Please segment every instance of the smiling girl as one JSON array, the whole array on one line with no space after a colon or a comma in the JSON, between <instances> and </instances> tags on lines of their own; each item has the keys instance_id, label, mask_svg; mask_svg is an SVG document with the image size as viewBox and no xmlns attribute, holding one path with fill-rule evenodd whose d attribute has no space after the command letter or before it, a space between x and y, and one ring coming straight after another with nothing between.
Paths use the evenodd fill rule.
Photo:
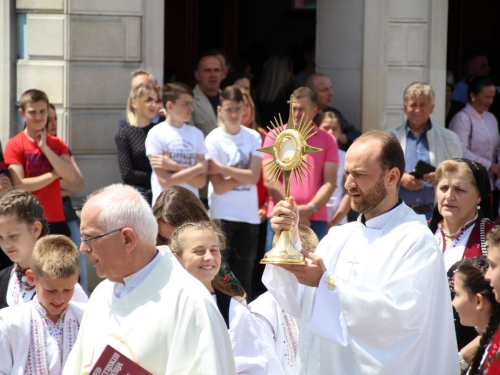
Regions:
<instances>
[{"instance_id":1,"label":"smiling girl","mask_svg":"<svg viewBox=\"0 0 500 375\"><path fill-rule=\"evenodd\" d=\"M269 374L271 360L273 364L278 360L269 355L270 351L264 345L261 338L261 328L246 306L246 301L240 295L241 288L236 280L231 280L231 275L226 272L225 279L216 277L221 267L221 251L225 246L224 234L213 222L204 221L196 223L186 223L177 228L173 233L170 244L171 251L185 269L202 283L212 295L228 327L235 358L237 374Z\"/></svg>"},{"instance_id":2,"label":"smiling girl","mask_svg":"<svg viewBox=\"0 0 500 375\"><path fill-rule=\"evenodd\" d=\"M14 190L0 198L0 247L15 265L0 271L0 308L17 305L32 300L36 292L34 287L29 285L26 276L26 272L31 266L31 256L36 242L39 238L48 234L49 229L41 206L37 198L29 192ZM74 300L78 302L86 302L88 298L79 284L76 284Z\"/></svg>"}]
</instances>

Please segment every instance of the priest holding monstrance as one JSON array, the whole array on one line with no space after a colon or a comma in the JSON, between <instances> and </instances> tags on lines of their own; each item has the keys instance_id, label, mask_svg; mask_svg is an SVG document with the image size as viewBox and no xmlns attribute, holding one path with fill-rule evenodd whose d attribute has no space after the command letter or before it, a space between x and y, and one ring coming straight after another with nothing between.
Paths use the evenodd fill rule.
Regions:
<instances>
[{"instance_id":1,"label":"priest holding monstrance","mask_svg":"<svg viewBox=\"0 0 500 375\"><path fill-rule=\"evenodd\" d=\"M298 211L296 201L291 197L278 203L274 209L271 221L274 232L281 234L279 244L261 261L268 264L264 273L263 282L284 310L297 318L300 326L298 374L361 374L458 374L459 370L451 304L442 257L423 216L418 215L397 198L401 175L404 171L404 154L396 138L383 131L371 131L358 138L348 150L345 158L346 188L351 200L351 207L361 214L356 222L332 228L313 253L304 252L306 260L300 258L298 235ZM278 167L286 174L286 168L291 165L290 137L278 137L283 129L278 126L272 134L275 139L283 143L262 151L272 153ZM303 158L305 152L313 152L299 136L296 157ZM271 173L280 173L270 165ZM299 163L293 168L301 168Z\"/></svg>"}]
</instances>

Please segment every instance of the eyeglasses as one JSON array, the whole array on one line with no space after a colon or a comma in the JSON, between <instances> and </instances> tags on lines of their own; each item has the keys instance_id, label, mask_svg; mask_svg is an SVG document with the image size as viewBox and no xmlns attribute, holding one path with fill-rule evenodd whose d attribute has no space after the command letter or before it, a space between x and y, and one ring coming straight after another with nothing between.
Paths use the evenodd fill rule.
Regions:
<instances>
[{"instance_id":1,"label":"eyeglasses","mask_svg":"<svg viewBox=\"0 0 500 375\"><path fill-rule=\"evenodd\" d=\"M82 244L84 244L86 251L91 252L92 250L87 242L90 241L100 238L104 237L115 232L117 232L122 230L125 228L117 228L119 229L112 230L103 234L98 235L88 238L84 239L82 236L81 239Z\"/></svg>"}]
</instances>

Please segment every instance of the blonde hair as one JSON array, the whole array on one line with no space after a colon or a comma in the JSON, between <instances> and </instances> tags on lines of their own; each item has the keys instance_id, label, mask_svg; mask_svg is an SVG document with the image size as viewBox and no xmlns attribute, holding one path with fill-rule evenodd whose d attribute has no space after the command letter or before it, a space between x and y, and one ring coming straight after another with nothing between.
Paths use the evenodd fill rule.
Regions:
<instances>
[{"instance_id":1,"label":"blonde hair","mask_svg":"<svg viewBox=\"0 0 500 375\"><path fill-rule=\"evenodd\" d=\"M135 87L131 89L129 95L127 103L127 119L129 124L133 124L136 119L136 111L132 105L132 101L136 101L137 105L142 105L150 92L155 92L159 98L160 97L158 89L153 85L149 83L142 83Z\"/></svg>"},{"instance_id":2,"label":"blonde hair","mask_svg":"<svg viewBox=\"0 0 500 375\"><path fill-rule=\"evenodd\" d=\"M300 241L302 246L302 249L306 250L310 252L314 252L319 242L318 238L314 231L309 227L302 224L299 224L298 228L299 236ZM273 241L272 245L275 246L278 241L278 236L274 235Z\"/></svg>"},{"instance_id":3,"label":"blonde hair","mask_svg":"<svg viewBox=\"0 0 500 375\"><path fill-rule=\"evenodd\" d=\"M67 278L76 275L80 271L79 257L79 253L75 244L67 237L63 235L47 235L36 242L32 255L31 264L31 268L36 277L48 276L52 278Z\"/></svg>"},{"instance_id":4,"label":"blonde hair","mask_svg":"<svg viewBox=\"0 0 500 375\"><path fill-rule=\"evenodd\" d=\"M422 95L425 95L429 97L432 105L434 105L435 101L435 94L433 89L431 85L427 83L418 82L414 82L407 87L404 93L404 102L405 106L408 98L416 98Z\"/></svg>"},{"instance_id":5,"label":"blonde hair","mask_svg":"<svg viewBox=\"0 0 500 375\"><path fill-rule=\"evenodd\" d=\"M445 160L439 164L435 172L435 176L436 184L447 174L460 172L464 174L469 181L476 189L479 194L479 189L475 178L472 172L467 163L463 162L458 162L454 160Z\"/></svg>"},{"instance_id":6,"label":"blonde hair","mask_svg":"<svg viewBox=\"0 0 500 375\"><path fill-rule=\"evenodd\" d=\"M310 252L314 252L317 246L318 246L319 240L317 236L313 230L309 227L301 224L300 223L298 227L299 231L299 236L302 246L303 249L308 251Z\"/></svg>"},{"instance_id":7,"label":"blonde hair","mask_svg":"<svg viewBox=\"0 0 500 375\"><path fill-rule=\"evenodd\" d=\"M240 88L241 94L242 92L243 97L247 99L251 109L251 115L248 124L242 124L245 125L245 126L254 130L257 130L258 126L256 122L255 115L255 105L253 100L248 90L243 88Z\"/></svg>"},{"instance_id":8,"label":"blonde hair","mask_svg":"<svg viewBox=\"0 0 500 375\"><path fill-rule=\"evenodd\" d=\"M185 239L185 234L193 230L207 230L211 232L215 235L218 245L221 250L226 247L226 241L225 236L221 229L215 222L211 221L202 221L198 222L190 222L183 224L176 229L172 235L170 245L169 245L172 252L181 255L186 246Z\"/></svg>"},{"instance_id":9,"label":"blonde hair","mask_svg":"<svg viewBox=\"0 0 500 375\"><path fill-rule=\"evenodd\" d=\"M226 237L218 224L213 221L202 221L198 222L188 222L178 227L173 233L169 247L173 253L181 256L186 246L185 239L187 234L191 231L207 230L213 233L217 241L220 250L223 250L226 246ZM233 297L239 297L236 299L240 302L246 298L246 292L241 284L232 273L224 259L221 258L220 268L217 274L211 282L213 288L226 295Z\"/></svg>"}]
</instances>

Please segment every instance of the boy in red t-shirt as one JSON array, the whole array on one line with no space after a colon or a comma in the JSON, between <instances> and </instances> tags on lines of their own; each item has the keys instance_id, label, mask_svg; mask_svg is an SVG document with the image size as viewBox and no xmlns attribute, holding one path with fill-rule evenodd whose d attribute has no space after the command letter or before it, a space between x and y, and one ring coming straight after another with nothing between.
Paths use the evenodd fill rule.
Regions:
<instances>
[{"instance_id":1,"label":"boy in red t-shirt","mask_svg":"<svg viewBox=\"0 0 500 375\"><path fill-rule=\"evenodd\" d=\"M29 89L21 95L19 112L25 122L24 130L9 140L5 149L4 158L10 172L12 181L15 188L31 192L39 199L50 227L50 233L70 235L70 231L65 221L60 190L59 177L71 183L76 178L77 174L71 162L68 147L63 141L46 133L46 127L48 115L48 98L44 92L34 89Z\"/></svg>"}]
</instances>

